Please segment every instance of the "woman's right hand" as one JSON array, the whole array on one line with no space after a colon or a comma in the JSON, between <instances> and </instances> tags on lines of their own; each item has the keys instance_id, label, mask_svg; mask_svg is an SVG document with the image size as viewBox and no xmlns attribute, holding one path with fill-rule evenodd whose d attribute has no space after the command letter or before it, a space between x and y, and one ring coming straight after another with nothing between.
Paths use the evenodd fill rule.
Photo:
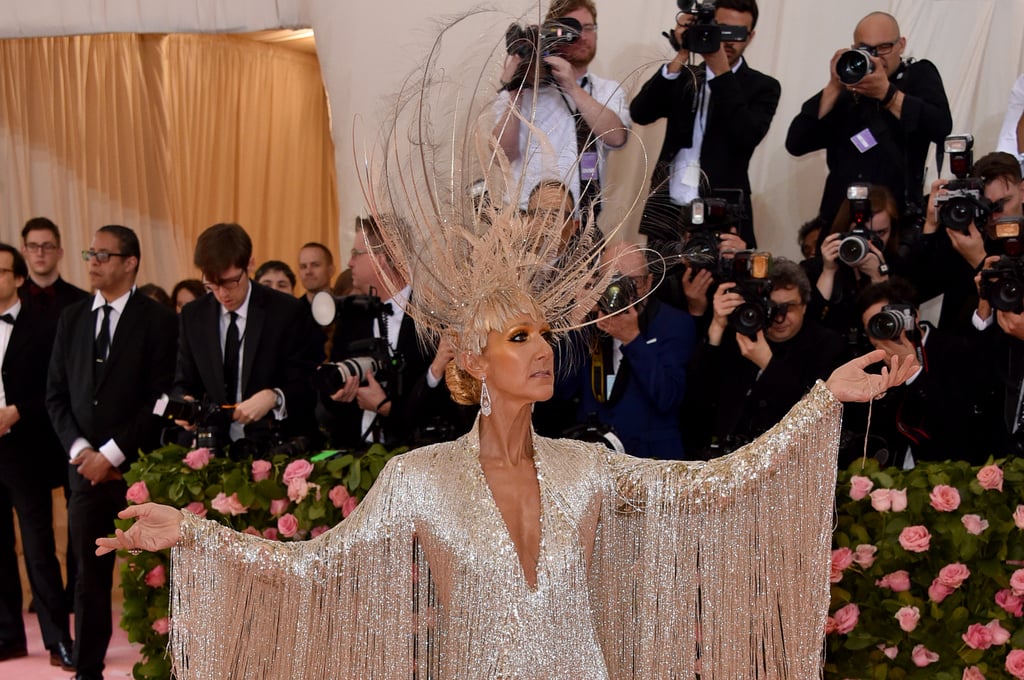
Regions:
<instances>
[{"instance_id":1,"label":"woman's right hand","mask_svg":"<svg viewBox=\"0 0 1024 680\"><path fill-rule=\"evenodd\" d=\"M132 550L158 551L174 546L180 538L180 525L183 515L181 511L170 506L150 503L126 507L117 515L122 519L136 519L135 523L126 531L116 529L114 537L101 537L96 540L96 555L103 555L119 549Z\"/></svg>"},{"instance_id":2,"label":"woman's right hand","mask_svg":"<svg viewBox=\"0 0 1024 680\"><path fill-rule=\"evenodd\" d=\"M823 263L823 270L835 272L838 268L838 259L840 247L841 234L835 233L827 236L822 243L821 248L821 252Z\"/></svg>"}]
</instances>

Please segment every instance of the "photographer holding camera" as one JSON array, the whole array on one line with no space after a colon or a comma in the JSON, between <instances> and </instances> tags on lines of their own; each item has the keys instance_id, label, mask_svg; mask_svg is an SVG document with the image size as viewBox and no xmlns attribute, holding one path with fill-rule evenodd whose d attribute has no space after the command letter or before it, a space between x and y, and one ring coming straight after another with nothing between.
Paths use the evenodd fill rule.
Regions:
<instances>
[{"instance_id":1,"label":"photographer holding camera","mask_svg":"<svg viewBox=\"0 0 1024 680\"><path fill-rule=\"evenodd\" d=\"M732 187L744 190L745 218L738 226L739 236L752 248L756 242L751 218L749 165L752 154L767 133L777 107L781 90L778 81L749 67L743 55L754 36L758 15L757 0L722 0L693 7L693 1L681 0L675 28L667 35L677 54L648 80L630 104L630 115L636 123L647 125L665 117L667 124L664 140L651 181L651 189L642 220L641 233L652 235L678 223L679 209L710 187ZM691 64L695 51L703 57L703 65ZM706 34L719 38L710 42L699 40Z\"/></svg>"},{"instance_id":2,"label":"photographer holding camera","mask_svg":"<svg viewBox=\"0 0 1024 680\"><path fill-rule=\"evenodd\" d=\"M852 49L840 49L833 55L829 67L829 79L824 89L806 101L790 125L785 148L795 157L825 148L829 173L825 183L819 213L828 220L835 216L848 185L855 182L869 182L887 187L902 205L904 214L920 211L923 192L924 169L929 143L941 144L952 128L951 113L940 75L934 65L926 60L903 60L906 42L894 17L884 12L871 12L859 22L854 32Z\"/></svg>"},{"instance_id":3,"label":"photographer holding camera","mask_svg":"<svg viewBox=\"0 0 1024 680\"><path fill-rule=\"evenodd\" d=\"M309 380L321 352L308 305L291 296L253 282L248 274L254 267L251 238L240 225L229 223L213 224L198 237L194 253L194 265L201 271L207 295L185 306L181 312L177 363L174 386L174 396L220 406L220 414L207 414L218 421L208 423L217 446L225 446L244 438L259 448L271 448L290 438L316 436L316 427L312 415L314 400Z\"/></svg>"},{"instance_id":4,"label":"photographer holding camera","mask_svg":"<svg viewBox=\"0 0 1024 680\"><path fill-rule=\"evenodd\" d=\"M794 405L817 380L825 377L846 358L846 348L838 335L817 325L805 316L812 287L800 265L782 258L771 260L770 273L753 270L720 285L714 297L714 316L703 343L699 348L692 364L693 376L682 415L688 446L692 446L691 454L707 459L728 453L763 433ZM765 279L768 285L750 285Z\"/></svg>"},{"instance_id":5,"label":"photographer holding camera","mask_svg":"<svg viewBox=\"0 0 1024 680\"><path fill-rule=\"evenodd\" d=\"M589 336L589 346L575 349L587 355L572 367L576 370L565 379L559 379L556 398L578 398L577 423L593 421L610 427L632 455L670 459L683 459L683 445L677 415L686 387L687 363L692 353L695 340L694 323L688 314L661 302L651 295L652 278L644 251L636 244L621 244L608 248L603 257L604 262L617 261L619 273L599 301L596 326L600 333ZM627 306L638 299L642 300L639 304ZM583 340L585 334L579 333L576 338Z\"/></svg>"},{"instance_id":6,"label":"photographer holding camera","mask_svg":"<svg viewBox=\"0 0 1024 680\"><path fill-rule=\"evenodd\" d=\"M575 198L582 215L598 213L591 208L599 194L608 150L622 147L626 143L629 120L625 94L620 83L588 73L588 66L595 56L597 44L596 5L590 0L553 0L542 27L533 27L532 37L511 41L501 77L502 88L495 103L494 137L511 164L519 195L508 198L526 210L531 190L544 179L564 181ZM539 72L546 75L536 84L531 77ZM544 35L558 34L548 47ZM538 134L547 135L543 144ZM525 50L530 60L520 56ZM525 67L526 79L521 77Z\"/></svg>"},{"instance_id":7,"label":"photographer holding camera","mask_svg":"<svg viewBox=\"0 0 1024 680\"><path fill-rule=\"evenodd\" d=\"M889 391L887 398L874 404L870 426L869 455L877 458L881 464L911 469L917 461L965 460L974 465L982 465L998 444L998 422L994 417L991 388L984 370L979 337L951 334L920 320L915 292L908 282L896 277L866 288L858 298L858 307L865 332L872 346L887 351L887 364L896 355L901 361L915 359L921 368L906 383ZM859 404L844 415L844 430L849 451L844 457L849 461L863 455L864 433L867 423L867 408Z\"/></svg>"}]
</instances>

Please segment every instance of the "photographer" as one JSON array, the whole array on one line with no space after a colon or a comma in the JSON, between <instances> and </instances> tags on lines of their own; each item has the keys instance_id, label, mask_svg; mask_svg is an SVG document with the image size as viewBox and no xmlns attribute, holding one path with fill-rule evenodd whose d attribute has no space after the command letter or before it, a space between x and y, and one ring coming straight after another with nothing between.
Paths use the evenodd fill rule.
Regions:
<instances>
[{"instance_id":1,"label":"photographer","mask_svg":"<svg viewBox=\"0 0 1024 680\"><path fill-rule=\"evenodd\" d=\"M887 363L895 356L905 359L915 358L921 368L905 384L892 389L886 398L873 404L868 455L877 458L881 464L911 469L917 461L965 460L974 465L982 465L997 446L998 422L994 417L990 388L987 382L978 338L953 335L920 321L913 288L902 279L894 278L866 288L857 300L864 329L873 347L887 351ZM863 455L867 408L859 404L844 416L844 456L848 462Z\"/></svg>"},{"instance_id":2,"label":"photographer","mask_svg":"<svg viewBox=\"0 0 1024 680\"><path fill-rule=\"evenodd\" d=\"M530 64L527 71L541 70L550 75L547 83L515 82L516 73L521 71L522 57L512 52L507 56L501 77L503 87L495 103L494 137L510 163L516 181L509 191L518 191L518 196L508 197L522 209L526 209L531 190L543 180L552 179L564 182L572 193L582 214L590 214L591 205L599 193L608 150L622 147L626 142L629 122L625 93L620 84L588 72L588 66L595 56L597 44L597 10L592 0L554 0L545 19L545 26L561 19L575 20L580 26L578 37L571 42L559 42L542 60L540 67ZM540 46L534 45L531 51L536 58ZM547 135L543 144L538 134Z\"/></svg>"},{"instance_id":3,"label":"photographer","mask_svg":"<svg viewBox=\"0 0 1024 680\"><path fill-rule=\"evenodd\" d=\"M901 212L918 211L922 200L924 169L929 143L940 144L952 127L951 113L939 73L933 64L926 60L913 61L902 58L906 42L894 17L884 12L872 12L863 18L855 28L853 49L863 53L840 49L834 54L829 65L829 79L824 89L805 102L790 126L785 147L793 156L801 156L825 148L829 171L818 212L828 220L835 216L848 185L857 181L885 185L904 207Z\"/></svg>"},{"instance_id":4,"label":"photographer","mask_svg":"<svg viewBox=\"0 0 1024 680\"><path fill-rule=\"evenodd\" d=\"M897 228L900 218L897 203L887 188L876 185L851 185L851 191L856 187L867 187L867 198L858 200L845 199L839 209L830 233L822 242L819 256L803 264L810 280L814 283L808 314L822 325L843 335L852 346L860 344L860 325L856 299L859 292L872 284L887 280L889 273L902 271L904 266L899 254L899 234Z\"/></svg>"},{"instance_id":5,"label":"photographer","mask_svg":"<svg viewBox=\"0 0 1024 680\"><path fill-rule=\"evenodd\" d=\"M251 281L248 272L254 268L251 239L240 225L227 223L210 226L198 238L194 253L194 264L201 271L208 294L182 309L174 390L176 396L230 407L227 412L213 416L224 421L209 426L217 429L218 444L223 446L244 438L258 447L272 447L291 437L315 437L316 427L312 415L314 401L309 380L321 351L308 306L296 298Z\"/></svg>"},{"instance_id":6,"label":"photographer","mask_svg":"<svg viewBox=\"0 0 1024 680\"><path fill-rule=\"evenodd\" d=\"M366 339L377 338L387 340L386 357L381 357L382 374L367 371L363 382L353 374L341 388L330 394L320 393L318 416L328 432L331 446L362 450L375 441L390 447L412 443L428 427L441 428L435 439L461 435L470 428L473 415L451 401L444 381L446 365L455 357L450 347L444 340L432 356L427 354L419 341L413 320L403 310L414 291L386 255L380 253L381 241L380 228L373 218L357 219L357 229L349 263L353 279L353 296L347 300L356 301L356 296L366 296L356 304L342 304L338 314L330 361L337 362L363 355ZM385 291L393 291L390 297L381 301ZM380 314L373 310L374 306L383 306Z\"/></svg>"},{"instance_id":7,"label":"photographer","mask_svg":"<svg viewBox=\"0 0 1024 680\"><path fill-rule=\"evenodd\" d=\"M757 0L719 0L714 5L714 24L741 28L746 37L741 41L722 40L715 51L702 54L703 64L694 66L685 35L695 19L693 11L678 13L670 40L677 51L675 57L651 77L630 104L630 115L636 123L647 125L665 117L667 124L664 140L652 178L651 189L642 220L641 233L655 235L666 227L676 227L680 206L687 204L707 187L731 187L744 190L745 218L738 226L739 236L753 248L756 242L751 217L749 163L754 150L767 133L780 97L779 81L749 67L742 54L754 37L758 14Z\"/></svg>"},{"instance_id":8,"label":"photographer","mask_svg":"<svg viewBox=\"0 0 1024 680\"><path fill-rule=\"evenodd\" d=\"M592 334L585 358L570 377L559 385L555 396L579 397L578 423L594 421L610 427L632 455L670 459L683 459L683 446L677 416L686 386L686 366L692 352L695 340L694 324L690 316L649 296L652 280L644 252L635 244L620 244L605 251L604 262L617 261L619 276L612 286L636 289L624 297L643 301L616 314L599 311L596 326L601 334ZM620 309L627 303L625 299L615 302L606 290L603 305Z\"/></svg>"},{"instance_id":9,"label":"photographer","mask_svg":"<svg viewBox=\"0 0 1024 680\"><path fill-rule=\"evenodd\" d=\"M846 358L846 350L840 337L805 318L811 288L805 272L795 263L778 257L771 262L770 294L766 285L741 295L738 291L750 289L749 281L726 282L720 285L714 297L714 316L703 343L699 348L692 364L693 376L682 415L688 445L697 456L707 459L728 453L763 433L794 405L817 380L826 376ZM736 314L739 307L752 304L764 310L763 322L752 337L733 330L740 324Z\"/></svg>"}]
</instances>

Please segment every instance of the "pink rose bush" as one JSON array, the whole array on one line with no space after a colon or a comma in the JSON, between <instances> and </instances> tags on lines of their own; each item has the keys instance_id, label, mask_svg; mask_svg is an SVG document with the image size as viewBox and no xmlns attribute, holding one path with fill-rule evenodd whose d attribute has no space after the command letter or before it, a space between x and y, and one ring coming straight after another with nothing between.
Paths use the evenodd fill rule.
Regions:
<instances>
[{"instance_id":1,"label":"pink rose bush","mask_svg":"<svg viewBox=\"0 0 1024 680\"><path fill-rule=\"evenodd\" d=\"M202 447L189 452L184 459L185 465L194 470L198 470L203 468L209 463L213 456L208 448Z\"/></svg>"},{"instance_id":2,"label":"pink rose bush","mask_svg":"<svg viewBox=\"0 0 1024 680\"><path fill-rule=\"evenodd\" d=\"M941 463L919 462L913 470L881 469L875 461L852 463L848 472L840 472L837 488L837 517L829 569L834 601L827 622L825 679L876 677L941 677L980 680L984 678L1024 678L1024 552L1024 458L1006 458L975 467L963 462ZM850 604L858 606L855 624L850 628ZM836 614L844 612L842 628Z\"/></svg>"}]
</instances>

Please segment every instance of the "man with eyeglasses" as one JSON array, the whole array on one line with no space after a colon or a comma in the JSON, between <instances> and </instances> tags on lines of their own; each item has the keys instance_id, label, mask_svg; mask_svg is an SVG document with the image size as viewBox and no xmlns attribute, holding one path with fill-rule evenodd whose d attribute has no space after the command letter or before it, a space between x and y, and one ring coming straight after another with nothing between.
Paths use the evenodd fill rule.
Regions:
<instances>
[{"instance_id":1,"label":"man with eyeglasses","mask_svg":"<svg viewBox=\"0 0 1024 680\"><path fill-rule=\"evenodd\" d=\"M279 442L300 436L317 438L313 414L314 401L309 381L322 352L318 346L322 339L313 326L309 305L291 296L255 283L248 276L254 265L252 240L239 224L223 223L211 226L199 235L194 252L194 264L201 272L208 295L184 307L180 316L180 336L174 387L176 396L198 399L206 398L216 404L234 406L227 434L218 444L225 446L244 438L266 449Z\"/></svg>"},{"instance_id":2,"label":"man with eyeglasses","mask_svg":"<svg viewBox=\"0 0 1024 680\"><path fill-rule=\"evenodd\" d=\"M806 101L790 125L785 146L793 156L801 156L825 148L828 169L819 214L830 221L834 218L850 183L863 182L887 186L903 207L901 213L912 216L923 214L924 170L930 143L941 144L952 128L951 113L940 75L931 61L902 59L906 42L894 17L884 12L871 12L856 25L853 48L870 53L870 72L857 82L846 84L840 79L836 64L847 49L840 49L833 55L829 67L829 79L824 89Z\"/></svg>"},{"instance_id":3,"label":"man with eyeglasses","mask_svg":"<svg viewBox=\"0 0 1024 680\"><path fill-rule=\"evenodd\" d=\"M681 45L672 60L662 66L646 83L630 104L630 115L636 123L648 125L664 117L667 123L664 140L654 172L640 231L656 239L675 238L679 231L680 207L712 189L742 189L747 217L737 225L740 237L750 247L756 246L751 210L748 170L751 157L772 123L782 88L777 80L750 67L743 55L754 37L759 10L756 0L718 0L715 6L716 23L746 28L749 36L742 42L723 41L717 51L702 55L703 63L696 66L688 49ZM673 44L678 44L693 18L692 14L678 13Z\"/></svg>"},{"instance_id":4,"label":"man with eyeglasses","mask_svg":"<svg viewBox=\"0 0 1024 680\"><path fill-rule=\"evenodd\" d=\"M64 252L61 246L61 237L59 227L47 217L35 217L26 222L21 232L23 244L21 249L29 269L29 279L19 290L19 295L25 304L40 309L52 322L55 333L57 319L65 306L89 296L85 291L67 282L61 277L59 268Z\"/></svg>"},{"instance_id":5,"label":"man with eyeglasses","mask_svg":"<svg viewBox=\"0 0 1024 680\"><path fill-rule=\"evenodd\" d=\"M771 265L771 316L766 326L752 338L734 331L729 327L729 316L746 300L734 290L735 283L722 283L713 297L714 315L703 343L698 349L692 365L693 375L683 412L684 433L695 457L710 458L725 454L754 439L776 423L813 385L846 360L846 345L838 334L817 325L805 316L812 286L800 265L783 258L773 258Z\"/></svg>"},{"instance_id":6,"label":"man with eyeglasses","mask_svg":"<svg viewBox=\"0 0 1024 680\"><path fill-rule=\"evenodd\" d=\"M554 0L545 18L546 22L567 18L577 20L582 28L578 39L571 44L559 46L557 52L541 56L555 82L535 89L512 82L522 59L516 54L508 54L501 77L502 87L494 106L495 120L494 135L501 150L509 160L517 184L509 189L513 194L505 199L526 210L531 190L543 180L556 180L565 183L577 201L581 215L596 214L607 153L626 144L629 118L625 92L619 83L590 73L588 68L596 53L597 41L596 6L592 0ZM539 134L547 136L546 142L541 141ZM533 127L523 124L523 120L530 122Z\"/></svg>"},{"instance_id":7,"label":"man with eyeglasses","mask_svg":"<svg viewBox=\"0 0 1024 680\"><path fill-rule=\"evenodd\" d=\"M125 507L126 484L122 476L141 451L157 448L162 421L151 413L158 396L170 390L173 381L177 323L174 311L135 291L141 253L137 234L125 226L107 225L96 231L89 249L82 252L95 295L66 307L60 318L48 372L46 402L48 413L70 462L68 473L71 496L68 510L71 545L77 561L77 583L74 600L75 632L73 662L79 679L101 678L111 633L111 594L114 555L95 556L95 539L113 533L116 514Z\"/></svg>"}]
</instances>

